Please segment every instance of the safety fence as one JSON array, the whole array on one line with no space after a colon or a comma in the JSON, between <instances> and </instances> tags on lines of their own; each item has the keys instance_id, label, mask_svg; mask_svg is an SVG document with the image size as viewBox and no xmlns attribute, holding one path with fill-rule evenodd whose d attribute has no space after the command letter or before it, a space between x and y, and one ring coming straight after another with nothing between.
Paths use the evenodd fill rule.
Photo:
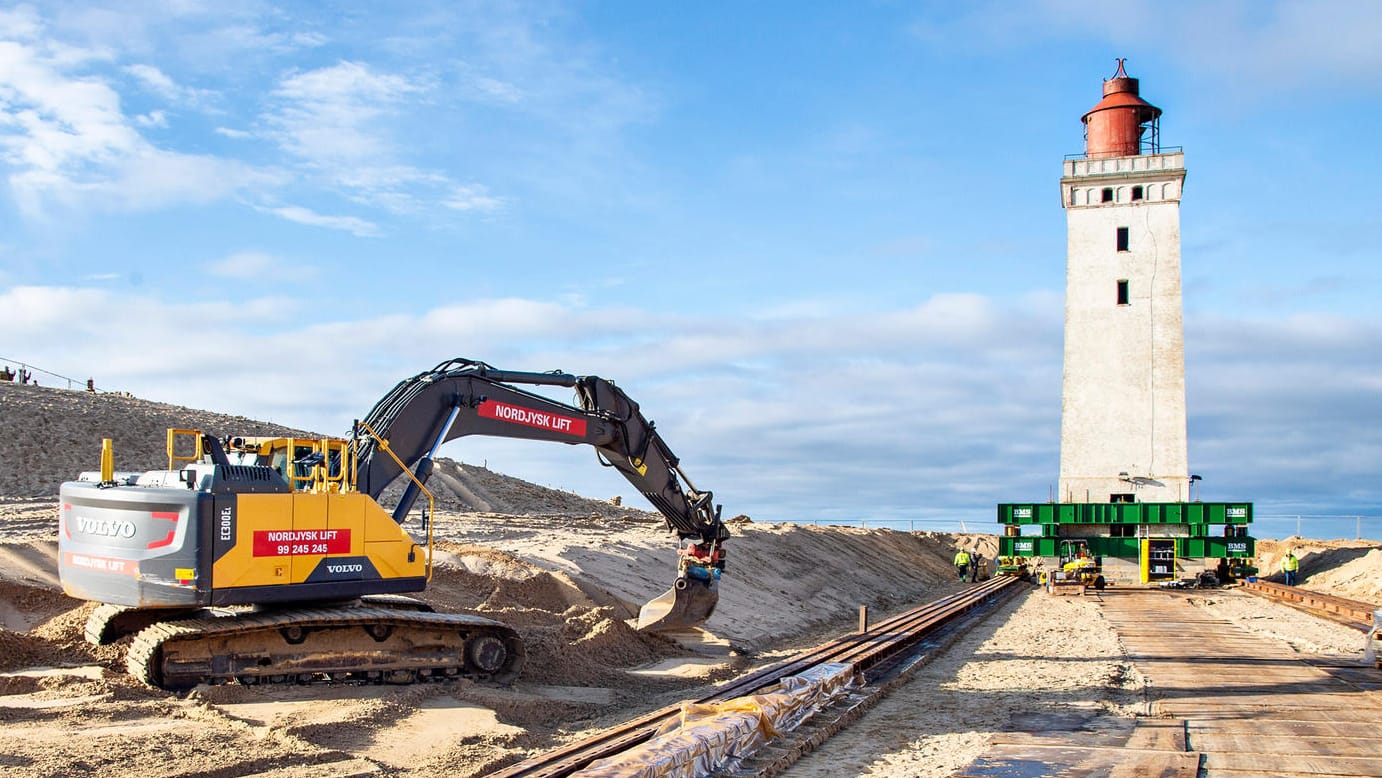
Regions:
<instances>
[{"instance_id":1,"label":"safety fence","mask_svg":"<svg viewBox=\"0 0 1382 778\"><path fill-rule=\"evenodd\" d=\"M1284 538L1293 536L1318 539L1346 539L1382 541L1382 516L1354 515L1257 514L1250 529L1250 535L1260 538Z\"/></svg>"},{"instance_id":2,"label":"safety fence","mask_svg":"<svg viewBox=\"0 0 1382 778\"><path fill-rule=\"evenodd\" d=\"M1259 538L1283 538L1295 536L1319 539L1346 539L1382 541L1382 516L1356 515L1256 514L1249 528L1249 535ZM1002 528L993 520L939 519L859 519L830 519L798 521L794 523L815 526L838 526L867 529L887 529L906 532L920 531L1000 534Z\"/></svg>"},{"instance_id":3,"label":"safety fence","mask_svg":"<svg viewBox=\"0 0 1382 778\"><path fill-rule=\"evenodd\" d=\"M89 379L77 379L55 373L21 361L0 356L0 376L9 376L3 380L12 381L20 381L20 376L24 376L23 383L30 383L39 384L38 377L43 376L45 385L57 388L64 388L62 384L68 389L87 388Z\"/></svg>"},{"instance_id":4,"label":"safety fence","mask_svg":"<svg viewBox=\"0 0 1382 778\"><path fill-rule=\"evenodd\" d=\"M861 519L783 520L783 524L789 522L804 525L826 527L832 526L868 529L887 529L906 532L928 531L937 532L983 533L995 533L999 530L993 521L978 521L955 519Z\"/></svg>"}]
</instances>

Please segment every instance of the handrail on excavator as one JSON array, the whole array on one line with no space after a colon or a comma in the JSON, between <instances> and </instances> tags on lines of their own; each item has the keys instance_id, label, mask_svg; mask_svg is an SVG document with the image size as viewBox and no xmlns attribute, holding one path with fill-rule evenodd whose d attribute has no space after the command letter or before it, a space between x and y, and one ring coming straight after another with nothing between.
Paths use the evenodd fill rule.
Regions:
<instances>
[{"instance_id":1,"label":"handrail on excavator","mask_svg":"<svg viewBox=\"0 0 1382 778\"><path fill-rule=\"evenodd\" d=\"M333 492L352 491L354 484L353 476L349 462L350 454L348 441L324 437L320 438L291 438L287 440L287 465L296 466L303 463L294 459L299 444L308 446L321 455L320 461L311 462L311 467L305 475L298 475L295 468L285 475L294 491L308 490ZM332 476L331 456L334 451L340 458Z\"/></svg>"},{"instance_id":2,"label":"handrail on excavator","mask_svg":"<svg viewBox=\"0 0 1382 778\"><path fill-rule=\"evenodd\" d=\"M391 457L399 467L419 489L427 496L429 520L425 522L427 534L426 580L430 583L433 573L433 533L434 521L429 519L435 515L435 502L433 494L399 458L392 450L387 440L378 434L368 422L363 420L358 423L371 438L375 440L379 448ZM356 478L352 474L352 481Z\"/></svg>"},{"instance_id":3,"label":"handrail on excavator","mask_svg":"<svg viewBox=\"0 0 1382 778\"><path fill-rule=\"evenodd\" d=\"M205 454L203 446L203 432L199 430L170 428L167 431L167 446L168 470L177 470L176 462L199 462ZM182 455L176 454L176 442L179 437L191 437L194 442L194 452L190 455Z\"/></svg>"}]
</instances>

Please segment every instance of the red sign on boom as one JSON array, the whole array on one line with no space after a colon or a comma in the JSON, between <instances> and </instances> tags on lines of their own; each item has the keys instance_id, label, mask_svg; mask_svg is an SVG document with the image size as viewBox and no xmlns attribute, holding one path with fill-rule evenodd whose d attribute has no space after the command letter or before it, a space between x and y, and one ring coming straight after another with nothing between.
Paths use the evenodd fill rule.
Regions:
<instances>
[{"instance_id":1,"label":"red sign on boom","mask_svg":"<svg viewBox=\"0 0 1382 778\"><path fill-rule=\"evenodd\" d=\"M542 411L538 411L492 400L486 400L477 407L478 416L547 430L571 435L577 437L584 437L586 433L586 420Z\"/></svg>"}]
</instances>

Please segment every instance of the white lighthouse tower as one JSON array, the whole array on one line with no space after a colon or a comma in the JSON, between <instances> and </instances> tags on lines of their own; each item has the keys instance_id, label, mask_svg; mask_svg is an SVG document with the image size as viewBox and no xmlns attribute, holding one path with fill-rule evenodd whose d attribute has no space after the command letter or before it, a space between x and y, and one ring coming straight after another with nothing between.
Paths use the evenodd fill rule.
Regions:
<instances>
[{"instance_id":1,"label":"white lighthouse tower","mask_svg":"<svg viewBox=\"0 0 1382 778\"><path fill-rule=\"evenodd\" d=\"M1086 154L1065 161L1061 189L1068 238L1061 455L1058 502L1176 502L1189 500L1183 344L1179 208L1185 176L1183 153L1178 149L1163 154L1159 142L1159 109L1140 98L1138 80L1127 76L1121 59L1115 76L1103 82L1103 99L1086 114Z\"/></svg>"}]
</instances>

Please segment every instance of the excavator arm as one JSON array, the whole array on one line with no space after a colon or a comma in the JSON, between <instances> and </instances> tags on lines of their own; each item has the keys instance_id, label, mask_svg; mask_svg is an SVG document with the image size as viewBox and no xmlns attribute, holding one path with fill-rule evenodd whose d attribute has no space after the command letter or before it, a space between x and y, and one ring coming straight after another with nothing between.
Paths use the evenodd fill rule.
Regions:
<instances>
[{"instance_id":1,"label":"excavator arm","mask_svg":"<svg viewBox=\"0 0 1382 778\"><path fill-rule=\"evenodd\" d=\"M503 371L476 360L454 359L400 382L379 401L364 419L422 484L426 482L441 444L469 434L592 445L602 463L616 469L650 501L681 539L677 578L671 590L643 607L638 626L647 631L664 631L698 625L709 617L718 599L718 580L724 568L723 541L730 537L710 491L698 491L681 469L678 459L631 398L611 382L597 376ZM375 498L402 473L397 462L371 437L358 445L357 488ZM514 385L573 387L579 406L565 404ZM400 524L410 511L420 490L410 482L392 516Z\"/></svg>"}]
</instances>

